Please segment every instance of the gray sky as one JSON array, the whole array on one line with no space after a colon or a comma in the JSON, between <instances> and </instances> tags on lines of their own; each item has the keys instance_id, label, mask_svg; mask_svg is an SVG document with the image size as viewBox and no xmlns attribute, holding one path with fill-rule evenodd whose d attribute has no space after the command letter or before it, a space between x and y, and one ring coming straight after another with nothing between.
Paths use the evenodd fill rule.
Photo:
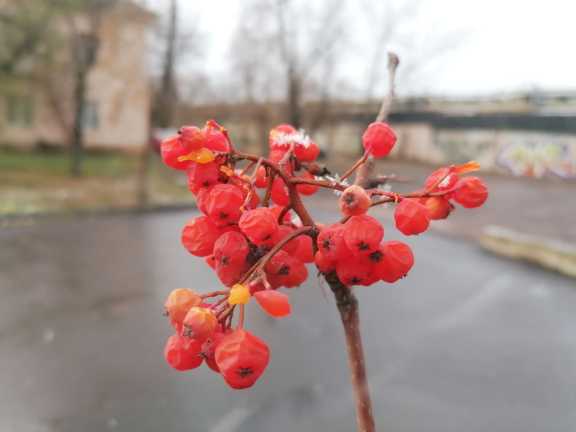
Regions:
<instances>
[{"instance_id":1,"label":"gray sky","mask_svg":"<svg viewBox=\"0 0 576 432\"><path fill-rule=\"evenodd\" d=\"M411 85L411 91L455 96L462 95L489 95L504 91L509 92L527 90L533 88L553 90L576 90L576 0L422 0L417 27L413 31L420 40L432 39L437 35L455 34L456 47L445 52L441 59L426 69L425 79ZM180 0L182 27L198 26L204 37L204 56L200 67L215 74L225 74L227 50L237 19L242 0ZM349 25L358 47L367 42L366 22L359 9L360 0L352 0L349 5ZM361 80L363 75L357 66L362 60L361 53L351 54L343 58L341 68L343 76L351 80ZM149 5L159 11L167 6L167 0L148 0ZM399 50L400 56L404 54L401 47L393 47Z\"/></svg>"}]
</instances>

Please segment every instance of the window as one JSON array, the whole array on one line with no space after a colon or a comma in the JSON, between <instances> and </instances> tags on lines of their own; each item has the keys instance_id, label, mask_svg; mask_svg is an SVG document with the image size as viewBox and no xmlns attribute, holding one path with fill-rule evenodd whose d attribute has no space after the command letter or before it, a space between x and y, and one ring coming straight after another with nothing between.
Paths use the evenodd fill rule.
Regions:
<instances>
[{"instance_id":1,"label":"window","mask_svg":"<svg viewBox=\"0 0 576 432\"><path fill-rule=\"evenodd\" d=\"M99 129L99 117L98 106L97 102L91 101L86 101L84 109L84 113L83 124L85 128L90 129Z\"/></svg>"},{"instance_id":2,"label":"window","mask_svg":"<svg viewBox=\"0 0 576 432\"><path fill-rule=\"evenodd\" d=\"M34 119L34 102L32 97L25 95L17 95L13 94L6 97L6 120L9 125L15 127L29 127L33 125Z\"/></svg>"}]
</instances>

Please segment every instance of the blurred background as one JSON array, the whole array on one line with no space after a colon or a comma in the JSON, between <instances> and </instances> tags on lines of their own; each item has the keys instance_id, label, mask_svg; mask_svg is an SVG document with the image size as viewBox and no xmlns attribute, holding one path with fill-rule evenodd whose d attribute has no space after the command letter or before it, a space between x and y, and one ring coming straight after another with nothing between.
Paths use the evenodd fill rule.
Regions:
<instances>
[{"instance_id":1,"label":"blurred background","mask_svg":"<svg viewBox=\"0 0 576 432\"><path fill-rule=\"evenodd\" d=\"M0 0L0 409L0 430L5 431L336 431L353 431L354 420L341 332L330 294L315 278L292 294L294 315L285 321L271 322L255 309L249 314L249 327L271 344L273 359L264 379L250 392L231 392L208 369L179 375L163 364L161 351L170 327L161 317L163 299L172 288L191 285L207 292L219 284L201 260L190 257L179 245L180 228L196 211L184 177L161 166L158 143L184 124L200 125L211 118L226 126L238 148L257 153L267 152L268 129L282 122L306 129L322 149L322 162L341 173L360 155L362 130L373 120L388 89L387 54L391 49L400 56L395 99L390 119L400 138L393 155L380 163L380 172L398 176L392 190L411 191L437 166L477 159L491 191L488 203L476 212L460 209L422 238L408 240L415 250L417 264L410 276L396 285L360 290L369 371L377 421L385 431L576 431L576 59L573 54L575 4L566 1L422 0ZM330 222L337 218L335 196L323 193L309 202L319 219ZM387 223L387 237L398 238L386 208L374 212Z\"/></svg>"}]
</instances>

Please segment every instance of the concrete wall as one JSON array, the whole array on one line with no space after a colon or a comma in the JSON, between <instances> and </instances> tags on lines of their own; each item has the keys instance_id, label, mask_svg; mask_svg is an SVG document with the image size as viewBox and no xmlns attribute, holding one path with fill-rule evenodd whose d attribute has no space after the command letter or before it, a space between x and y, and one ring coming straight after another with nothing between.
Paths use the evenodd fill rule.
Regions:
<instances>
[{"instance_id":1,"label":"concrete wall","mask_svg":"<svg viewBox=\"0 0 576 432\"><path fill-rule=\"evenodd\" d=\"M469 129L435 129L432 125L420 124L403 124L398 127L399 135L399 145L396 155L409 159L435 164L461 163L470 160L477 160L484 169L517 175L536 177L555 176L565 178L576 178L576 135L571 134L537 131Z\"/></svg>"},{"instance_id":2,"label":"concrete wall","mask_svg":"<svg viewBox=\"0 0 576 432\"><path fill-rule=\"evenodd\" d=\"M439 127L431 122L421 121L417 122L392 122L398 136L398 143L391 156L438 165L461 163L471 160L478 160L484 170L500 172L506 174L529 176L538 178L551 176L565 178L576 178L576 133L539 130L528 130L482 127L461 128ZM367 122L344 120L322 128L313 135L326 151L347 157L354 157L358 155L361 136Z\"/></svg>"}]
</instances>

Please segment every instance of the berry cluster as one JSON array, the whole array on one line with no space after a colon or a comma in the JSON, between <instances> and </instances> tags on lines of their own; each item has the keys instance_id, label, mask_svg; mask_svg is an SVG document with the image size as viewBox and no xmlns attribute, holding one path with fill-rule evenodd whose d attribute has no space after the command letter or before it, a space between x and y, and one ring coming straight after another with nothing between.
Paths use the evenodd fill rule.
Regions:
<instances>
[{"instance_id":1,"label":"berry cluster","mask_svg":"<svg viewBox=\"0 0 576 432\"><path fill-rule=\"evenodd\" d=\"M244 329L244 307L253 297L264 312L275 318L286 317L292 312L288 296L278 288L297 288L309 278L307 264L314 264L320 274L337 278L344 286L371 285L379 281L394 282L406 275L414 264L413 254L408 244L393 240L384 241L384 228L378 220L367 214L369 208L386 203L396 204L394 218L397 229L407 236L426 232L431 220L447 218L457 203L467 208L479 207L487 199L487 189L480 178L462 176L479 168L475 163L440 168L427 178L421 190L402 195L376 187L367 188L359 180L351 186L344 180L369 159L387 156L396 144L396 136L392 128L382 121L370 124L362 136L365 154L341 179L336 178L315 162L320 152L318 145L305 134L289 125L281 125L271 130L269 138L269 157L262 158L236 151L225 129L212 120L202 128L188 126L181 129L178 135L162 142L161 152L164 163L171 168L187 172L189 190L195 195L198 208L204 214L189 221L182 230L182 244L192 255L204 258L222 283L224 289L202 294L189 289L177 289L171 292L164 307L175 332L167 341L164 352L166 360L173 368L181 371L195 369L205 362L210 369L221 374L227 384L236 389L251 387L266 369L270 355L267 344ZM303 204L301 195L314 195L320 188L332 189L339 194L340 221L327 225L315 224ZM237 325L232 325L236 310L239 314Z\"/></svg>"}]
</instances>

